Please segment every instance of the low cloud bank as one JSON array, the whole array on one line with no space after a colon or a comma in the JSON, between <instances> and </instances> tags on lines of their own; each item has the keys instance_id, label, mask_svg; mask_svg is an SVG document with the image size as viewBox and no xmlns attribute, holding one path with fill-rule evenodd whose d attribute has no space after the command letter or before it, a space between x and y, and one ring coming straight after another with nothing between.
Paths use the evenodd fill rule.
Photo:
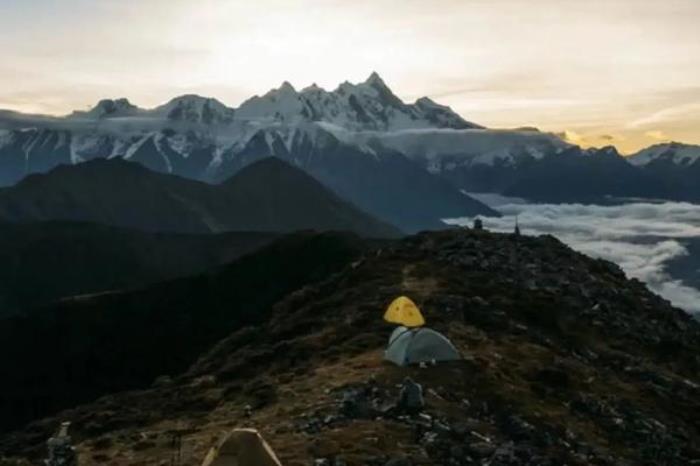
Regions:
<instances>
[{"instance_id":1,"label":"low cloud bank","mask_svg":"<svg viewBox=\"0 0 700 466\"><path fill-rule=\"evenodd\" d=\"M520 199L487 194L470 194L505 214L502 218L482 218L487 229L508 232L513 230L516 215L524 235L552 234L579 251L590 256L606 259L619 264L628 275L642 280L654 291L688 312L700 314L700 290L687 286L667 273L666 266L671 260L689 253L681 241L690 238L700 238L700 205L673 202L655 203L638 202L614 206L571 204L532 204ZM473 218L448 219L451 224L470 225Z\"/></svg>"}]
</instances>

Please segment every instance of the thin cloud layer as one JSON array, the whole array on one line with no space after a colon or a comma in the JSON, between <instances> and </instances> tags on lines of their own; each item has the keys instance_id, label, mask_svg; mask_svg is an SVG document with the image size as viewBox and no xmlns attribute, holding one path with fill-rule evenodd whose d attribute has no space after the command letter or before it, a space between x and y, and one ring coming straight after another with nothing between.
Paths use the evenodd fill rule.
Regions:
<instances>
[{"instance_id":1,"label":"thin cloud layer","mask_svg":"<svg viewBox=\"0 0 700 466\"><path fill-rule=\"evenodd\" d=\"M532 235L552 234L579 251L590 256L602 258L619 264L628 275L642 280L654 291L688 312L700 314L700 290L687 286L667 273L666 268L669 262L689 253L683 244L684 239L700 237L700 206L686 203L634 203L616 206L607 206L572 204L531 204L522 200L490 195L475 195L505 214L503 218L485 218L484 223L487 228L497 231L512 231L516 215L523 233ZM471 223L472 218L452 219L450 223L463 225Z\"/></svg>"}]
</instances>

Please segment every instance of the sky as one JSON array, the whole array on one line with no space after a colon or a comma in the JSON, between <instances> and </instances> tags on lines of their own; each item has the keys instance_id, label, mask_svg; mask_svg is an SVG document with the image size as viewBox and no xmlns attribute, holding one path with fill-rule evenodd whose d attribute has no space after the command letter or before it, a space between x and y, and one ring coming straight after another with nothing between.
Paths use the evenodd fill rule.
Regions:
<instances>
[{"instance_id":1,"label":"sky","mask_svg":"<svg viewBox=\"0 0 700 466\"><path fill-rule=\"evenodd\" d=\"M469 121L496 128L530 126L564 134L570 142L599 146L613 144L627 154L654 143L672 140L700 144L700 0L246 0L0 0L0 108L39 113L62 114L94 105L99 99L125 97L141 107L153 107L186 92L215 97L233 107L288 80L299 89L314 83L331 90L344 81L358 82L376 70L399 97L408 102L425 95L451 107Z\"/></svg>"}]
</instances>

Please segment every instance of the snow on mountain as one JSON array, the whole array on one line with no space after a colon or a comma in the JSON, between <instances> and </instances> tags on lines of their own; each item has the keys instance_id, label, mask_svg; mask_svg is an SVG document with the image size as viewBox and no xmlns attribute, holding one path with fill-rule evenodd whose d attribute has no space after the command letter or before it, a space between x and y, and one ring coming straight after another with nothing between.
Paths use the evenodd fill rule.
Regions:
<instances>
[{"instance_id":1,"label":"snow on mountain","mask_svg":"<svg viewBox=\"0 0 700 466\"><path fill-rule=\"evenodd\" d=\"M275 124L292 124L322 122L338 126L350 131L393 131L409 129L446 128L458 129L480 128L480 126L466 121L448 107L438 104L425 96L412 104L405 103L396 96L377 73L372 73L366 81L355 84L344 82L332 91L327 91L314 84L299 91L287 82L261 96L255 96L245 101L236 109L228 107L216 99L192 95L186 95L175 98L165 104L150 110L138 108L126 99L104 99L90 110L73 112L67 119L75 124L99 121L101 125L141 126L148 125L150 131L158 123L163 129L174 123L232 127L231 132L247 133L245 127ZM61 121L48 120L40 123L45 124L61 125ZM36 116L35 121L39 123L40 119ZM10 115L8 119L17 119Z\"/></svg>"},{"instance_id":2,"label":"snow on mountain","mask_svg":"<svg viewBox=\"0 0 700 466\"><path fill-rule=\"evenodd\" d=\"M458 129L480 128L480 126L466 121L448 107L436 103L427 97L421 98L412 104L405 103L393 93L377 73L373 73L366 81L356 84L345 82L332 91L327 91L314 84L299 91L287 82L261 96L255 96L242 103L238 109L228 107L216 99L192 95L183 95L153 109L141 109L124 98L101 100L89 111L75 111L66 118L54 118L7 113L0 120L0 127L15 128L12 123L21 121L22 126L34 124L44 127L93 131L132 132L142 130L149 131L171 127L173 123L212 126L231 126L229 133L247 134L251 126L321 122L338 126L350 131L393 131L409 129L446 128ZM93 123L99 121L99 128Z\"/></svg>"},{"instance_id":3,"label":"snow on mountain","mask_svg":"<svg viewBox=\"0 0 700 466\"><path fill-rule=\"evenodd\" d=\"M274 89L262 96L256 96L243 103L237 110L236 119L263 122L278 122L293 123L301 121L326 122L349 130L360 131L384 131L415 128L471 128L479 126L465 121L448 107L439 105L426 98L420 99L414 104L406 104L393 93L375 72L366 81L358 84L342 83L336 90L329 92L315 85L310 86L299 92L286 81L279 89Z\"/></svg>"},{"instance_id":4,"label":"snow on mountain","mask_svg":"<svg viewBox=\"0 0 700 466\"><path fill-rule=\"evenodd\" d=\"M587 157L603 156L620 157L620 154L616 148L611 145L600 147L601 148L593 147L588 148L580 150L580 155Z\"/></svg>"},{"instance_id":5,"label":"snow on mountain","mask_svg":"<svg viewBox=\"0 0 700 466\"><path fill-rule=\"evenodd\" d=\"M670 143L657 144L644 149L626 159L634 165L643 166L655 161L660 161L664 160L669 161L676 165L685 166L693 165L700 160L700 146L674 142Z\"/></svg>"},{"instance_id":6,"label":"snow on mountain","mask_svg":"<svg viewBox=\"0 0 700 466\"><path fill-rule=\"evenodd\" d=\"M0 129L0 149L11 144L12 142L13 134L10 130L6 130Z\"/></svg>"},{"instance_id":7,"label":"snow on mountain","mask_svg":"<svg viewBox=\"0 0 700 466\"><path fill-rule=\"evenodd\" d=\"M428 129L424 130L409 130L389 132L376 135L377 140L387 147L394 149L414 159L423 160L430 172L439 172L461 166L506 164L507 165L516 163L523 158L539 159L567 148L569 144L552 134L535 131L468 129L459 130L451 129Z\"/></svg>"},{"instance_id":8,"label":"snow on mountain","mask_svg":"<svg viewBox=\"0 0 700 466\"><path fill-rule=\"evenodd\" d=\"M295 122L305 117L305 104L301 96L289 82L285 81L280 88L271 90L262 96L255 96L243 102L237 110L236 118L240 120L246 120L274 122Z\"/></svg>"},{"instance_id":9,"label":"snow on mountain","mask_svg":"<svg viewBox=\"0 0 700 466\"><path fill-rule=\"evenodd\" d=\"M155 116L159 116L172 121L179 121L209 125L230 124L233 120L235 111L214 98L207 98L196 95L185 95L173 99L167 103L152 110L148 113Z\"/></svg>"},{"instance_id":10,"label":"snow on mountain","mask_svg":"<svg viewBox=\"0 0 700 466\"><path fill-rule=\"evenodd\" d=\"M71 162L75 164L95 158L101 154L112 154L114 150L114 138L100 133L93 133L79 136L75 136L72 138L70 151L71 155Z\"/></svg>"},{"instance_id":11,"label":"snow on mountain","mask_svg":"<svg viewBox=\"0 0 700 466\"><path fill-rule=\"evenodd\" d=\"M136 116L144 111L130 103L128 99L124 98L114 100L110 99L103 99L94 107L86 112L78 111L73 112L70 117L75 118L96 119L115 118Z\"/></svg>"},{"instance_id":12,"label":"snow on mountain","mask_svg":"<svg viewBox=\"0 0 700 466\"><path fill-rule=\"evenodd\" d=\"M20 154L6 159L10 175L3 178L3 183L10 183L27 174L27 167L21 159L41 158L42 171L56 163L76 163L98 157L124 157L141 163L153 169L190 177L217 181L231 175L251 161L264 156L275 155L303 167L324 165L318 160L326 159L326 168L318 168L318 172L339 170L340 163L349 163L363 156L368 164L403 155L431 173L443 173L484 168L518 167L523 163L561 153L572 146L554 135L531 129L491 130L466 121L452 110L425 97L407 104L396 96L377 73L372 73L365 81L356 84L345 82L330 92L314 84L298 91L288 81L262 95L249 98L235 110L214 99L193 95L180 96L154 109L140 109L125 99L103 100L88 112L76 112L68 119L36 120L36 127L69 135L41 139L41 152L30 145L39 135L25 135L21 147L8 143L9 153ZM66 137L69 141L69 155L63 154L53 162L50 156L52 145ZM22 120L23 127L29 119Z\"/></svg>"},{"instance_id":13,"label":"snow on mountain","mask_svg":"<svg viewBox=\"0 0 700 466\"><path fill-rule=\"evenodd\" d=\"M121 120L116 123L130 122L137 125L149 120L157 120L210 125L229 124L233 121L234 110L226 106L218 100L194 95L184 95L175 98L165 104L150 110L142 109L133 105L126 99L113 100L109 99L102 100L93 108L85 112L77 111L72 113L68 118L74 120L104 120L108 124L110 120Z\"/></svg>"}]
</instances>

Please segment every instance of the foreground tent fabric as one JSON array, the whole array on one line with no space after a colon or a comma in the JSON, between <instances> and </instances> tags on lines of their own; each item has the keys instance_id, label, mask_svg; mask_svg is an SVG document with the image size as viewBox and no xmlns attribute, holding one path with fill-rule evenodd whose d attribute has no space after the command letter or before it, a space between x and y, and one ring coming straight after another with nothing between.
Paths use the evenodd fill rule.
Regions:
<instances>
[{"instance_id":1,"label":"foreground tent fabric","mask_svg":"<svg viewBox=\"0 0 700 466\"><path fill-rule=\"evenodd\" d=\"M233 429L221 442L218 446L211 449L201 466L282 466L272 449L262 437L256 429Z\"/></svg>"},{"instance_id":2,"label":"foreground tent fabric","mask_svg":"<svg viewBox=\"0 0 700 466\"><path fill-rule=\"evenodd\" d=\"M394 330L389 340L389 343L385 352L385 359L401 366L426 362L437 361L435 362L460 360L461 356L452 343L442 334L434 330L427 328L410 329L404 326L400 326Z\"/></svg>"},{"instance_id":3,"label":"foreground tent fabric","mask_svg":"<svg viewBox=\"0 0 700 466\"><path fill-rule=\"evenodd\" d=\"M388 322L398 324L407 327L420 327L425 325L425 321L420 310L412 300L404 296L402 296L395 299L388 307L384 315L384 319Z\"/></svg>"}]
</instances>

